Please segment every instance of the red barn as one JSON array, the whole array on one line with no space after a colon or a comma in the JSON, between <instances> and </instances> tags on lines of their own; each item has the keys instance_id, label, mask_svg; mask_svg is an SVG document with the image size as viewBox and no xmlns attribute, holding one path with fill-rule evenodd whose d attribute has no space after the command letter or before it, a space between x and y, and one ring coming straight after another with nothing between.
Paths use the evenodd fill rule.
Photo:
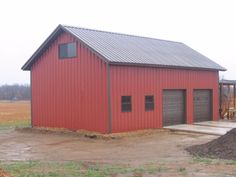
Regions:
<instances>
[{"instance_id":1,"label":"red barn","mask_svg":"<svg viewBox=\"0 0 236 177\"><path fill-rule=\"evenodd\" d=\"M32 126L41 127L52 127L65 128L73 130L83 129L105 133L128 131L141 129L158 128L169 125L191 123L199 121L214 120L218 120L219 115L218 72L226 69L201 54L182 43L144 37L93 30L59 25L25 64L21 69L30 71L31 75L32 98L31 102L32 112Z\"/></svg>"}]
</instances>

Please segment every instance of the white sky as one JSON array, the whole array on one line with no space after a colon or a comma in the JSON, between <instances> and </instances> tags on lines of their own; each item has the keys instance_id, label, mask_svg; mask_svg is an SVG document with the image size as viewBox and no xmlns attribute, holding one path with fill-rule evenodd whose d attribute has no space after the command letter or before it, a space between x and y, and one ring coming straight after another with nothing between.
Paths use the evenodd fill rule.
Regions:
<instances>
[{"instance_id":1,"label":"white sky","mask_svg":"<svg viewBox=\"0 0 236 177\"><path fill-rule=\"evenodd\" d=\"M20 68L57 26L59 24L90 28L145 36L182 42L225 67L229 70L220 74L226 79L236 79L236 68L234 64L236 59L236 0L115 0L24 0L6 0L0 2L0 84L29 83L29 72L23 71Z\"/></svg>"}]
</instances>

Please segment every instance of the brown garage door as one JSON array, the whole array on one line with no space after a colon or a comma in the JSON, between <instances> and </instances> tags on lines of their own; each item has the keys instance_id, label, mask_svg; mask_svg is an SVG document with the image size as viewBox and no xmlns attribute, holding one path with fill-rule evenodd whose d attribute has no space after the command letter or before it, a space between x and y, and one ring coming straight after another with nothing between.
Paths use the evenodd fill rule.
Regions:
<instances>
[{"instance_id":1,"label":"brown garage door","mask_svg":"<svg viewBox=\"0 0 236 177\"><path fill-rule=\"evenodd\" d=\"M194 90L194 122L208 121L211 120L211 116L212 108L211 110L212 105L211 90Z\"/></svg>"},{"instance_id":2,"label":"brown garage door","mask_svg":"<svg viewBox=\"0 0 236 177\"><path fill-rule=\"evenodd\" d=\"M181 124L185 123L185 91L183 90L164 90L163 95L163 126L167 126L172 125Z\"/></svg>"}]
</instances>

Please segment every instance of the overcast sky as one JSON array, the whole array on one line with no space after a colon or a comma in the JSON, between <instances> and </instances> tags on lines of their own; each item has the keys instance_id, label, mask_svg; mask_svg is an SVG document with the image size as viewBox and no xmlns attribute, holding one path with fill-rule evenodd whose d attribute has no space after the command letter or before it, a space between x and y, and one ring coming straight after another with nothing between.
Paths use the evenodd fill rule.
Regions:
<instances>
[{"instance_id":1,"label":"overcast sky","mask_svg":"<svg viewBox=\"0 0 236 177\"><path fill-rule=\"evenodd\" d=\"M236 65L234 64L236 60L236 0L115 0L24 0L6 0L0 2L0 85L5 83L10 84L17 83L26 84L30 82L29 77L29 72L20 70L22 66L55 28L60 24L124 33L177 41L183 42L204 55L228 69L228 71L221 73L227 79L236 79Z\"/></svg>"}]
</instances>

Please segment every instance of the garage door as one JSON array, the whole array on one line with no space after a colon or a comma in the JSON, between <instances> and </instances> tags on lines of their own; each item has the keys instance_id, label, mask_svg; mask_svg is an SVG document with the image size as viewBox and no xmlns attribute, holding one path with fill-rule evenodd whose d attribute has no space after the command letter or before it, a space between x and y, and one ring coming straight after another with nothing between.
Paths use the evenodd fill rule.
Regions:
<instances>
[{"instance_id":1,"label":"garage door","mask_svg":"<svg viewBox=\"0 0 236 177\"><path fill-rule=\"evenodd\" d=\"M194 122L208 121L211 120L211 116L212 108L211 110L212 105L211 98L211 90L194 90Z\"/></svg>"},{"instance_id":2,"label":"garage door","mask_svg":"<svg viewBox=\"0 0 236 177\"><path fill-rule=\"evenodd\" d=\"M167 126L172 125L181 124L185 123L185 91L183 90L164 90L163 95L163 126Z\"/></svg>"}]
</instances>

